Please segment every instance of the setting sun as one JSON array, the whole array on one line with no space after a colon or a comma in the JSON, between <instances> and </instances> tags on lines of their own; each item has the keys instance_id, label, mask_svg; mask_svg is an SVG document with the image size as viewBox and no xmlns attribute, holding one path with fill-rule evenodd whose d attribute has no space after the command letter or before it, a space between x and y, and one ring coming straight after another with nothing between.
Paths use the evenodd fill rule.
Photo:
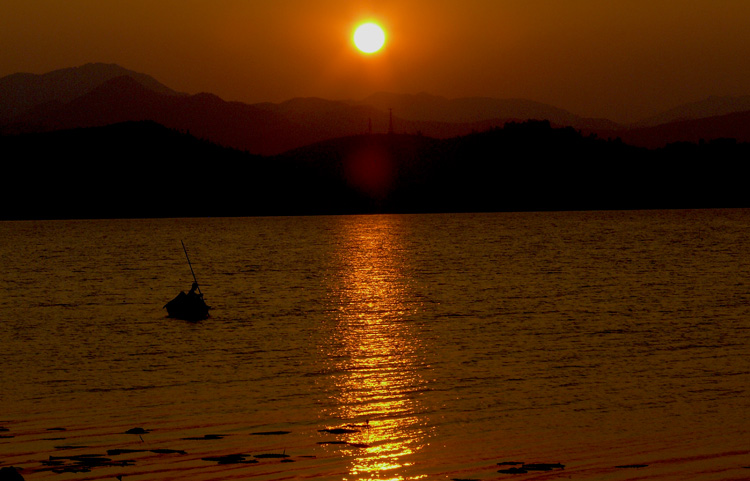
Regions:
<instances>
[{"instance_id":1,"label":"setting sun","mask_svg":"<svg viewBox=\"0 0 750 481\"><path fill-rule=\"evenodd\" d=\"M374 23L366 23L359 26L355 31L353 39L355 44L359 50L365 53L374 53L381 49L385 41L385 34L381 27Z\"/></svg>"}]
</instances>

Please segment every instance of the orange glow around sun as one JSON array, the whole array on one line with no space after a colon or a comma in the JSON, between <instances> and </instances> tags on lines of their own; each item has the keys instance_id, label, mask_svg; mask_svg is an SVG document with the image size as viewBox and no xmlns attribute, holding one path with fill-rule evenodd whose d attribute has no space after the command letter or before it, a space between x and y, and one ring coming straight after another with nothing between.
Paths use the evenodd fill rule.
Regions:
<instances>
[{"instance_id":1,"label":"orange glow around sun","mask_svg":"<svg viewBox=\"0 0 750 481\"><path fill-rule=\"evenodd\" d=\"M385 42L385 34L382 28L375 23L371 22L361 24L357 27L354 33L353 38L354 43L358 49L364 53L369 54L375 53L381 49Z\"/></svg>"}]
</instances>

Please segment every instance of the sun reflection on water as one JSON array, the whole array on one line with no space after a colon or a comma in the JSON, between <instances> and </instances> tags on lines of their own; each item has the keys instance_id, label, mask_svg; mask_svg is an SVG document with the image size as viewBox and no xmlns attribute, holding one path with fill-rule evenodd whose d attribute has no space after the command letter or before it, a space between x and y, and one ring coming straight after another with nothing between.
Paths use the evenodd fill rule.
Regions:
<instances>
[{"instance_id":1,"label":"sun reflection on water","mask_svg":"<svg viewBox=\"0 0 750 481\"><path fill-rule=\"evenodd\" d=\"M355 221L342 220L342 243L337 250L337 277L330 280L330 299L336 334L321 346L321 354L329 360L332 385L330 412L323 413L327 417L340 420L348 427L345 440L354 450L348 474L359 480L392 480L415 479L422 477L413 468L413 456L426 445L430 429L419 398L427 386L419 371L424 365L421 342L411 321L417 308L408 294L409 286L408 263L400 243L399 227L394 218L377 216Z\"/></svg>"}]
</instances>

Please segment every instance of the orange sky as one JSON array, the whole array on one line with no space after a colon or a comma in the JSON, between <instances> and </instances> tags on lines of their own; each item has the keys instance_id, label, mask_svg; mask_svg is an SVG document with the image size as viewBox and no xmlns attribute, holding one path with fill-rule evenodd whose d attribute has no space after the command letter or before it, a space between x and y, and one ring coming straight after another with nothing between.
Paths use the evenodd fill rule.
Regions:
<instances>
[{"instance_id":1,"label":"orange sky","mask_svg":"<svg viewBox=\"0 0 750 481\"><path fill-rule=\"evenodd\" d=\"M548 103L580 115L606 117L619 121L633 121L686 102L701 100L711 95L750 95L750 0L181 0L1 0L0 9L0 76L21 72L41 73L91 62L108 62L151 75L168 86L187 93L212 92L227 100L279 102L293 97L314 96L332 99L362 98L377 91L405 93L427 92L448 97L483 96L530 99ZM372 57L357 53L350 39L355 25L364 20L377 20L387 32L386 49Z\"/></svg>"}]
</instances>

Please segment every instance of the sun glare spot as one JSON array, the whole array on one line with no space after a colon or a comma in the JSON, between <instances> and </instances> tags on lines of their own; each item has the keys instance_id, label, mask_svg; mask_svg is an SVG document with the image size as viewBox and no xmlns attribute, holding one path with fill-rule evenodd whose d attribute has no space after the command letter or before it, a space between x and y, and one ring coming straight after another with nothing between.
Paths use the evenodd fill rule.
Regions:
<instances>
[{"instance_id":1,"label":"sun glare spot","mask_svg":"<svg viewBox=\"0 0 750 481\"><path fill-rule=\"evenodd\" d=\"M381 49L385 42L385 34L381 27L374 23L368 22L359 26L355 31L353 39L355 44L359 50L365 53L374 53Z\"/></svg>"}]
</instances>

